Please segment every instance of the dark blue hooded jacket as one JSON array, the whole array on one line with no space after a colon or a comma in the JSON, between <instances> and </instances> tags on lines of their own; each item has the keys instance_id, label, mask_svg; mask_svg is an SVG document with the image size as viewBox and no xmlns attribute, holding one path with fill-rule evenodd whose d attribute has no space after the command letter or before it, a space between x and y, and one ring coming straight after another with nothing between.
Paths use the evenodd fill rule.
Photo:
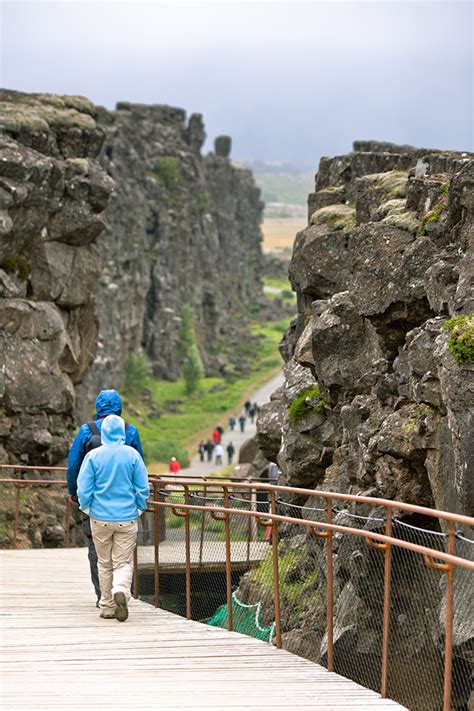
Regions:
<instances>
[{"instance_id":1,"label":"dark blue hooded jacket","mask_svg":"<svg viewBox=\"0 0 474 711\"><path fill-rule=\"evenodd\" d=\"M86 454L86 446L93 433L87 422L80 428L69 453L68 460L67 480L69 493L72 495L77 495L77 480L82 463ZM96 398L96 414L95 423L100 432L103 418L108 415L113 414L120 416L122 411L122 401L116 390L102 390ZM137 429L133 426L129 424L126 430L126 436L125 443L138 451L144 461L140 438Z\"/></svg>"}]
</instances>

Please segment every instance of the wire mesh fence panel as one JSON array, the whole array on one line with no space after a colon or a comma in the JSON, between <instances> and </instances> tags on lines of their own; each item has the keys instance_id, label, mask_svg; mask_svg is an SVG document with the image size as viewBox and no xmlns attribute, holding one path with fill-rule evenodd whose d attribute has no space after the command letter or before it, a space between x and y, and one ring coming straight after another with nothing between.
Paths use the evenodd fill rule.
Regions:
<instances>
[{"instance_id":1,"label":"wire mesh fence panel","mask_svg":"<svg viewBox=\"0 0 474 711\"><path fill-rule=\"evenodd\" d=\"M453 666L452 689L452 708L463 710L473 708L474 694L472 681L474 666L474 648L472 640L474 639L474 571L465 569L456 568L454 578L454 608L453 631ZM474 561L474 533L473 529L458 532L456 540L456 555L471 561Z\"/></svg>"},{"instance_id":2,"label":"wire mesh fence panel","mask_svg":"<svg viewBox=\"0 0 474 711\"><path fill-rule=\"evenodd\" d=\"M155 559L155 530L156 518L153 511L145 511L138 520L137 549L138 577L138 595L140 599L150 604L154 604L154 589L155 585L154 581L155 567L154 563ZM160 510L159 519L163 518ZM158 530L160 525L158 520Z\"/></svg>"},{"instance_id":3,"label":"wire mesh fence panel","mask_svg":"<svg viewBox=\"0 0 474 711\"><path fill-rule=\"evenodd\" d=\"M323 530L315 528L307 529L303 525L279 524L279 583L282 627L282 646L289 651L319 664L325 649L327 573L326 556L327 543L326 539L318 535ZM281 498L277 501L279 513L286 516L318 522L326 521L326 502L318 497L313 497L305 503L288 502Z\"/></svg>"},{"instance_id":4,"label":"wire mesh fence panel","mask_svg":"<svg viewBox=\"0 0 474 711\"><path fill-rule=\"evenodd\" d=\"M254 571L262 564L267 550L266 529L259 526L255 518L234 514L229 516L229 527L232 596L231 605L232 630L271 642L274 632L273 620L267 625L264 619L266 612L261 600L254 600L247 595L247 588L252 585ZM259 498L256 491L234 489L228 498L227 506L235 511L250 511L268 513L268 495ZM226 601L208 621L211 625L227 627L229 619L229 606Z\"/></svg>"},{"instance_id":5,"label":"wire mesh fence panel","mask_svg":"<svg viewBox=\"0 0 474 711\"><path fill-rule=\"evenodd\" d=\"M161 508L164 521L164 540L160 542L159 558L160 562L160 606L169 611L184 616L186 615L186 586L185 579L186 561L185 530L186 526L184 517L176 515L172 508ZM180 489L173 490L169 487L160 491L159 500L177 507L184 502L184 491ZM179 509L175 508L176 513L180 513Z\"/></svg>"},{"instance_id":6,"label":"wire mesh fence panel","mask_svg":"<svg viewBox=\"0 0 474 711\"><path fill-rule=\"evenodd\" d=\"M29 484L27 480L18 480L18 482L0 482L0 547L5 548L54 548L83 544L79 510L69 500L65 483L44 484L40 483Z\"/></svg>"}]
</instances>

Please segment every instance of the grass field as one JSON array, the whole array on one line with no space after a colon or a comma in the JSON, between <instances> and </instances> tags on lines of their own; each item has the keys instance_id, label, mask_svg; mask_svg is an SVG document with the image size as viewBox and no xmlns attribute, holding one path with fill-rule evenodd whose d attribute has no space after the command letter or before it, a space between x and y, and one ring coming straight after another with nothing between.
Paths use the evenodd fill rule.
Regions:
<instances>
[{"instance_id":1,"label":"grass field","mask_svg":"<svg viewBox=\"0 0 474 711\"><path fill-rule=\"evenodd\" d=\"M263 235L263 248L265 252L276 252L291 253L296 233L306 227L306 221L302 218L266 218L263 223L262 227Z\"/></svg>"},{"instance_id":2,"label":"grass field","mask_svg":"<svg viewBox=\"0 0 474 711\"><path fill-rule=\"evenodd\" d=\"M160 415L158 418L150 416L149 407L137 396L124 397L124 418L139 428L141 438L147 463L155 467L156 471L164 470L163 464L167 463L171 456L177 456L183 466L189 459L189 449L194 452L200 439L208 438L218 421L225 427L230 414L238 415L245 401L257 389L270 379L281 367L282 362L278 350L278 343L288 327L290 318L281 321L265 324L255 322L251 329L252 335L257 336L256 342L252 347L254 351L251 360L255 365L248 376L231 381L220 378L204 378L201 382L199 391L191 396L186 394L184 381L173 382L150 379L146 384L152 394L152 398ZM169 412L170 404L175 411Z\"/></svg>"}]
</instances>

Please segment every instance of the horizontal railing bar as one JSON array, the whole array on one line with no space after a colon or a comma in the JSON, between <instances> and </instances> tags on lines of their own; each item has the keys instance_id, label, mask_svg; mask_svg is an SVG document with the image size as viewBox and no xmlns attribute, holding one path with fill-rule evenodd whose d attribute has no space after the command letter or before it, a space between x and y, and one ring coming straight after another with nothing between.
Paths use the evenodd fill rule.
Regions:
<instances>
[{"instance_id":1,"label":"horizontal railing bar","mask_svg":"<svg viewBox=\"0 0 474 711\"><path fill-rule=\"evenodd\" d=\"M31 465L11 464L0 464L0 468L9 469L27 470L50 471L67 471L67 467L63 467L35 466Z\"/></svg>"},{"instance_id":2,"label":"horizontal railing bar","mask_svg":"<svg viewBox=\"0 0 474 711\"><path fill-rule=\"evenodd\" d=\"M63 486L67 485L67 480L54 480L22 479L18 479L6 478L4 479L0 479L0 484L12 484L21 485L22 487L30 485L63 485Z\"/></svg>"},{"instance_id":3,"label":"horizontal railing bar","mask_svg":"<svg viewBox=\"0 0 474 711\"><path fill-rule=\"evenodd\" d=\"M409 504L401 502L373 497L353 495L330 491L323 491L276 485L241 482L235 482L225 481L220 485L230 488L240 488L280 492L291 494L303 495L309 497L317 497L332 500L349 501L357 503L365 503L374 506L381 506L393 509L402 509L411 513L416 513L423 514L449 521L454 521L470 526L474 526L474 517L433 509L413 504ZM183 479L175 482L182 485L188 485L192 483L188 480ZM202 482L202 486L206 487L206 482Z\"/></svg>"},{"instance_id":4,"label":"horizontal railing bar","mask_svg":"<svg viewBox=\"0 0 474 711\"><path fill-rule=\"evenodd\" d=\"M440 560L469 569L474 571L474 561L468 560L430 548L370 531L310 520L295 518L262 512L250 511L242 509L231 509L217 506L211 507L186 504L180 504L155 501L148 501L148 506L157 506L163 508L174 508L209 512L212 508L219 512L241 516L261 518L278 522L320 528L325 530L367 538L386 543L425 555L429 555L435 559Z\"/></svg>"}]
</instances>

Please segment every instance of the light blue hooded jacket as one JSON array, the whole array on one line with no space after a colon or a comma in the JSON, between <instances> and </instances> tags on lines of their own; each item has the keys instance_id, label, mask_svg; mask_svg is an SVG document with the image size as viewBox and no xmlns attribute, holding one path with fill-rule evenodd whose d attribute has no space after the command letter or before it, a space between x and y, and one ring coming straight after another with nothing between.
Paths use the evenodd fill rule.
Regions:
<instances>
[{"instance_id":1,"label":"light blue hooded jacket","mask_svg":"<svg viewBox=\"0 0 474 711\"><path fill-rule=\"evenodd\" d=\"M101 445L87 454L82 463L77 482L78 487L77 491L80 507L83 511L88 512L91 518L103 521L129 521L137 518L139 512L145 510L149 491L148 474L142 458L134 448L125 444L125 425L123 419L116 415L109 415L103 419L101 430Z\"/></svg>"}]
</instances>

